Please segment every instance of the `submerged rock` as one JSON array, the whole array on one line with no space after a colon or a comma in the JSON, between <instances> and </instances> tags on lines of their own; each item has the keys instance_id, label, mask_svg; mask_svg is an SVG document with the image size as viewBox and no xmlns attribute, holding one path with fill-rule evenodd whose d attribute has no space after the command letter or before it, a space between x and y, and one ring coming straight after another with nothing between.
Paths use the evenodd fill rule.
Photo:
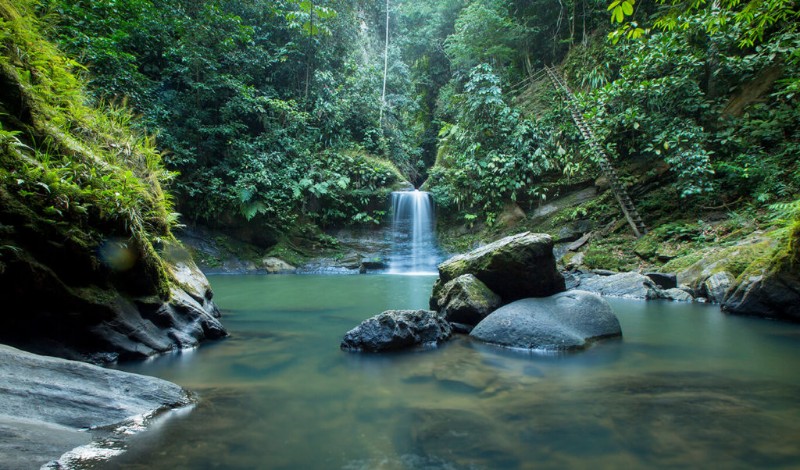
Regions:
<instances>
[{"instance_id":1,"label":"submerged rock","mask_svg":"<svg viewBox=\"0 0 800 470\"><path fill-rule=\"evenodd\" d=\"M366 320L356 327L346 333L340 346L342 350L376 352L402 349L417 346L435 346L449 339L452 333L451 325L436 312L425 310L389 310Z\"/></svg>"},{"instance_id":2,"label":"submerged rock","mask_svg":"<svg viewBox=\"0 0 800 470\"><path fill-rule=\"evenodd\" d=\"M580 285L580 289L586 291L596 293L604 296L630 298L637 299L654 299L659 298L659 290L649 277L633 272L626 272L609 275L586 278L582 279Z\"/></svg>"},{"instance_id":3,"label":"submerged rock","mask_svg":"<svg viewBox=\"0 0 800 470\"><path fill-rule=\"evenodd\" d=\"M490 290L487 286L471 274L465 274L454 279L440 287L435 287L430 302L431 309L439 311L448 322L474 326L501 305L501 298Z\"/></svg>"},{"instance_id":4,"label":"submerged rock","mask_svg":"<svg viewBox=\"0 0 800 470\"><path fill-rule=\"evenodd\" d=\"M608 302L595 294L574 290L543 298L522 299L500 308L480 322L469 335L481 341L513 348L552 350L572 350L585 348L589 342L603 338L622 336L620 325Z\"/></svg>"},{"instance_id":5,"label":"submerged rock","mask_svg":"<svg viewBox=\"0 0 800 470\"><path fill-rule=\"evenodd\" d=\"M526 232L507 237L462 255L458 255L442 263L438 266L441 282L444 284L464 274L472 274L506 302L528 297L542 297L566 290L563 276L558 272L553 254L553 242L549 235Z\"/></svg>"},{"instance_id":6,"label":"submerged rock","mask_svg":"<svg viewBox=\"0 0 800 470\"><path fill-rule=\"evenodd\" d=\"M158 411L190 404L191 400L187 392L177 385L163 380L99 367L79 362L31 354L8 346L0 345L0 431L0 468L36 468L77 446L89 443L92 437L86 430L118 425L134 417L153 414Z\"/></svg>"}]
</instances>

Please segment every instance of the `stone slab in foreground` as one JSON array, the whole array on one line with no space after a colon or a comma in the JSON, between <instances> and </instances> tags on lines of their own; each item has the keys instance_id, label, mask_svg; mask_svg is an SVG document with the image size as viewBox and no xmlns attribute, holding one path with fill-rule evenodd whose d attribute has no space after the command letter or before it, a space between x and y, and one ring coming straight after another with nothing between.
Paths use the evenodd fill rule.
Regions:
<instances>
[{"instance_id":1,"label":"stone slab in foreground","mask_svg":"<svg viewBox=\"0 0 800 470\"><path fill-rule=\"evenodd\" d=\"M190 404L191 400L186 391L177 385L160 379L103 368L85 363L31 354L5 345L0 345L0 448L0 468L38 468L77 446L89 443L92 437L86 430L117 425L135 417Z\"/></svg>"}]
</instances>

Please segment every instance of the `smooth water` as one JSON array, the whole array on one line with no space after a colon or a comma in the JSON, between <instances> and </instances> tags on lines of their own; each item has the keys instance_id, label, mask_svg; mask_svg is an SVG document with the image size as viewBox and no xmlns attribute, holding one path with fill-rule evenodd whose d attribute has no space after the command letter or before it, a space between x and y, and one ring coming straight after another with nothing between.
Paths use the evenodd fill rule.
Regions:
<instances>
[{"instance_id":1,"label":"smooth water","mask_svg":"<svg viewBox=\"0 0 800 470\"><path fill-rule=\"evenodd\" d=\"M624 339L600 343L583 353L543 356L494 348L459 337L437 350L378 355L348 353L338 350L343 334L364 319L388 308L424 308L434 277L378 275L352 276L218 276L211 279L231 337L190 352L123 366L126 370L163 377L196 392L200 400L193 410L162 421L154 429L132 437L127 453L95 468L150 469L498 469L581 468L800 468L800 325L723 315L716 307L675 303L610 300L621 322Z\"/></svg>"},{"instance_id":2,"label":"smooth water","mask_svg":"<svg viewBox=\"0 0 800 470\"><path fill-rule=\"evenodd\" d=\"M440 252L437 247L435 235L435 216L432 198L429 193L417 190L393 192L391 196L393 222L391 230L392 244L392 252L390 257L389 272L406 274L437 273L437 264L442 261Z\"/></svg>"}]
</instances>

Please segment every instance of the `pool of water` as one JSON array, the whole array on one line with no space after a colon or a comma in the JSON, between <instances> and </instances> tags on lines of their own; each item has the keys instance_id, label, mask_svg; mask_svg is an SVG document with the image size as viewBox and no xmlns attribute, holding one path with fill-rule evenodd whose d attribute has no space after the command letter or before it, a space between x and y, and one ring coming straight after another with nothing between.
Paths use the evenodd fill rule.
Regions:
<instances>
[{"instance_id":1,"label":"pool of water","mask_svg":"<svg viewBox=\"0 0 800 470\"><path fill-rule=\"evenodd\" d=\"M800 325L723 315L716 307L660 302L609 300L622 325L624 339L599 343L585 352L561 355L530 354L494 348L459 337L439 349L379 355L349 353L338 350L342 335L365 318L391 308L425 308L434 277L378 275L350 276L271 276L219 276L210 278L231 337L192 351L121 366L125 370L162 377L196 392L199 403L189 412L178 413L129 440L127 453L94 468L153 469L359 469L696 468L798 468L800 464Z\"/></svg>"}]
</instances>

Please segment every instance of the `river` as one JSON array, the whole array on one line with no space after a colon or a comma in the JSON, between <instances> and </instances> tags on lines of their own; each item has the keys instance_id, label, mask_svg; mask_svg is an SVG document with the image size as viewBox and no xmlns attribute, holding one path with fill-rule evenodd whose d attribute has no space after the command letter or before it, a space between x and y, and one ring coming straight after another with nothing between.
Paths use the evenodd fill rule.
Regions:
<instances>
[{"instance_id":1,"label":"river","mask_svg":"<svg viewBox=\"0 0 800 470\"><path fill-rule=\"evenodd\" d=\"M196 392L199 403L191 410L172 414L127 441L127 452L94 468L151 469L405 469L676 468L799 468L800 452L800 325L724 315L714 306L609 299L622 324L623 339L599 343L583 353L541 355L505 350L476 343L461 335L437 350L377 355L342 352L338 345L344 333L365 318L390 308L425 308L434 277L389 275L316 276L312 275L211 276L211 280L231 337L195 350L119 366L124 370L162 377Z\"/></svg>"}]
</instances>

